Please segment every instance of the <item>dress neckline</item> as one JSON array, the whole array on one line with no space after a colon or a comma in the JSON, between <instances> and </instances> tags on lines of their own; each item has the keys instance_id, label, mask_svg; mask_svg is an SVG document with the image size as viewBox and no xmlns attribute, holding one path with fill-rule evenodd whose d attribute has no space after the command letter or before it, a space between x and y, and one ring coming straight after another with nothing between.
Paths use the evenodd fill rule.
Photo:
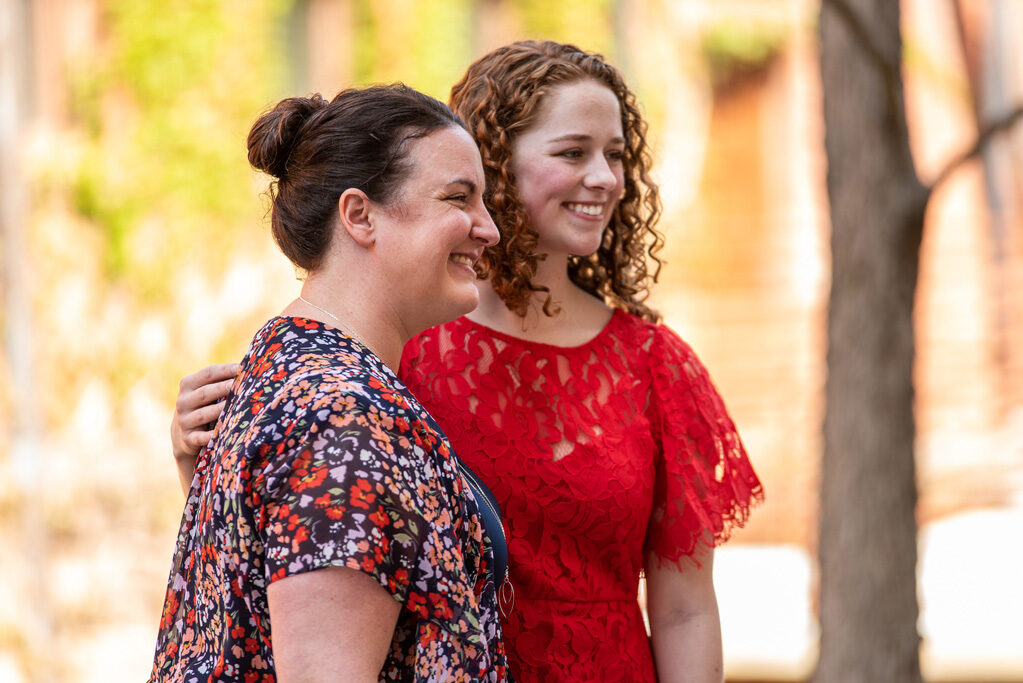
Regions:
<instances>
[{"instance_id":1,"label":"dress neckline","mask_svg":"<svg viewBox=\"0 0 1023 683\"><path fill-rule=\"evenodd\" d=\"M466 316L462 316L461 320L471 327L477 328L496 338L512 344L516 344L523 347L547 350L558 353L563 353L579 351L587 349L608 335L620 317L626 315L622 309L614 308L609 320L594 336L578 345L568 346L563 346L526 339L500 331L478 322L472 320Z\"/></svg>"}]
</instances>

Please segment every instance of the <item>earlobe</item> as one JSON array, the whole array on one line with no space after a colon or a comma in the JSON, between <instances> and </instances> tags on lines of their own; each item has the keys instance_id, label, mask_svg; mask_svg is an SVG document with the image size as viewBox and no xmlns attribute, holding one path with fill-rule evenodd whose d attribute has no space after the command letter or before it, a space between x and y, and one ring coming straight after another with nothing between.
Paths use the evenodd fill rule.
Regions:
<instances>
[{"instance_id":1,"label":"earlobe","mask_svg":"<svg viewBox=\"0 0 1023 683\"><path fill-rule=\"evenodd\" d=\"M363 191L355 188L349 188L342 193L338 201L339 217L341 225L357 244L364 247L372 246L375 241L375 234L373 217L374 207L372 202Z\"/></svg>"}]
</instances>

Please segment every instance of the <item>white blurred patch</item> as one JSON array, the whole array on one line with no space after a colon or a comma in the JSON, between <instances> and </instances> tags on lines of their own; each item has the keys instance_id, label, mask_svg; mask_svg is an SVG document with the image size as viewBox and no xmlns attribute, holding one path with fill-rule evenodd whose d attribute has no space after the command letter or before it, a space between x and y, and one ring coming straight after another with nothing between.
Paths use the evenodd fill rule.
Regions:
<instances>
[{"instance_id":1,"label":"white blurred patch","mask_svg":"<svg viewBox=\"0 0 1023 683\"><path fill-rule=\"evenodd\" d=\"M714 567L715 583L722 623L725 669L728 677L791 680L803 680L811 673L816 661L818 632L816 620L812 613L810 592L812 559L805 549L798 546L738 544L715 550Z\"/></svg>"},{"instance_id":2,"label":"white blurred patch","mask_svg":"<svg viewBox=\"0 0 1023 683\"><path fill-rule=\"evenodd\" d=\"M1015 507L967 512L936 521L922 530L920 538L920 580L921 610L920 629L923 640L923 663L925 678L939 673L944 677L983 677L995 680L1008 676L1014 680L1023 675L1023 540L1023 504Z\"/></svg>"}]
</instances>

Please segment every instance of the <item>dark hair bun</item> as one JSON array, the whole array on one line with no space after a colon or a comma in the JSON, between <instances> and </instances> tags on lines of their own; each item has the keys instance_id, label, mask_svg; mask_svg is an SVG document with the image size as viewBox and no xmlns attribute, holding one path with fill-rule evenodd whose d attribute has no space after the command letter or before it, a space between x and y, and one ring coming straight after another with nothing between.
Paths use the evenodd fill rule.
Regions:
<instances>
[{"instance_id":1,"label":"dark hair bun","mask_svg":"<svg viewBox=\"0 0 1023 683\"><path fill-rule=\"evenodd\" d=\"M388 203L396 196L411 169L409 142L446 126L465 126L446 105L401 84L344 90L329 102L318 96L286 98L257 119L248 136L248 158L252 166L274 177L267 190L271 201L271 233L284 254L298 267L308 271L317 269L331 241L337 219L339 197L349 188L359 189L373 202Z\"/></svg>"},{"instance_id":2,"label":"dark hair bun","mask_svg":"<svg viewBox=\"0 0 1023 683\"><path fill-rule=\"evenodd\" d=\"M312 115L326 107L327 103L318 93L308 97L293 97L282 100L271 110L260 117L250 131L247 142L248 148L248 160L252 166L281 180L287 173L287 164L292 152L300 140L303 126Z\"/></svg>"}]
</instances>

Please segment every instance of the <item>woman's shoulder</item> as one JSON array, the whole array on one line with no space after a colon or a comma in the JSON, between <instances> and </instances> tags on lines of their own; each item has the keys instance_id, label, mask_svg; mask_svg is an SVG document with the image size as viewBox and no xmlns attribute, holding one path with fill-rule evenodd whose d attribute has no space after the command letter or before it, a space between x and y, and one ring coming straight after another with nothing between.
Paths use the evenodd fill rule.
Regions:
<instances>
[{"instance_id":1,"label":"woman's shoulder","mask_svg":"<svg viewBox=\"0 0 1023 683\"><path fill-rule=\"evenodd\" d=\"M315 321L298 318L276 318L267 323L257 335L249 354L243 360L235 410L260 422L291 426L298 431L316 424L337 421L338 417L373 413L391 417L407 417L409 421L417 417L414 409L403 400L400 382L382 361L358 343L335 330Z\"/></svg>"},{"instance_id":2,"label":"woman's shoulder","mask_svg":"<svg viewBox=\"0 0 1023 683\"><path fill-rule=\"evenodd\" d=\"M650 357L652 361L678 361L695 357L695 353L686 341L673 329L663 322L655 322L618 308L615 315L615 324L612 333L618 340L639 354Z\"/></svg>"},{"instance_id":3,"label":"woman's shoulder","mask_svg":"<svg viewBox=\"0 0 1023 683\"><path fill-rule=\"evenodd\" d=\"M253 464L265 478L265 488L269 495L284 485L290 473L305 466L305 461L311 458L327 469L357 464L363 473L390 490L426 490L435 474L432 458L420 458L423 451L443 450L443 439L431 430L417 405L407 400L400 388L387 376L363 368L313 365L295 368L296 372L285 379L275 392L269 385L266 395L254 394L251 401L266 400L266 404L253 410L252 428L246 430L249 450L261 453Z\"/></svg>"},{"instance_id":4,"label":"woman's shoulder","mask_svg":"<svg viewBox=\"0 0 1023 683\"><path fill-rule=\"evenodd\" d=\"M311 319L281 316L271 320L258 332L248 355L243 362L242 372L251 376L279 380L288 385L315 386L323 390L335 390L353 385L370 385L375 388L392 385L394 377L383 362L367 348L338 329Z\"/></svg>"}]
</instances>

